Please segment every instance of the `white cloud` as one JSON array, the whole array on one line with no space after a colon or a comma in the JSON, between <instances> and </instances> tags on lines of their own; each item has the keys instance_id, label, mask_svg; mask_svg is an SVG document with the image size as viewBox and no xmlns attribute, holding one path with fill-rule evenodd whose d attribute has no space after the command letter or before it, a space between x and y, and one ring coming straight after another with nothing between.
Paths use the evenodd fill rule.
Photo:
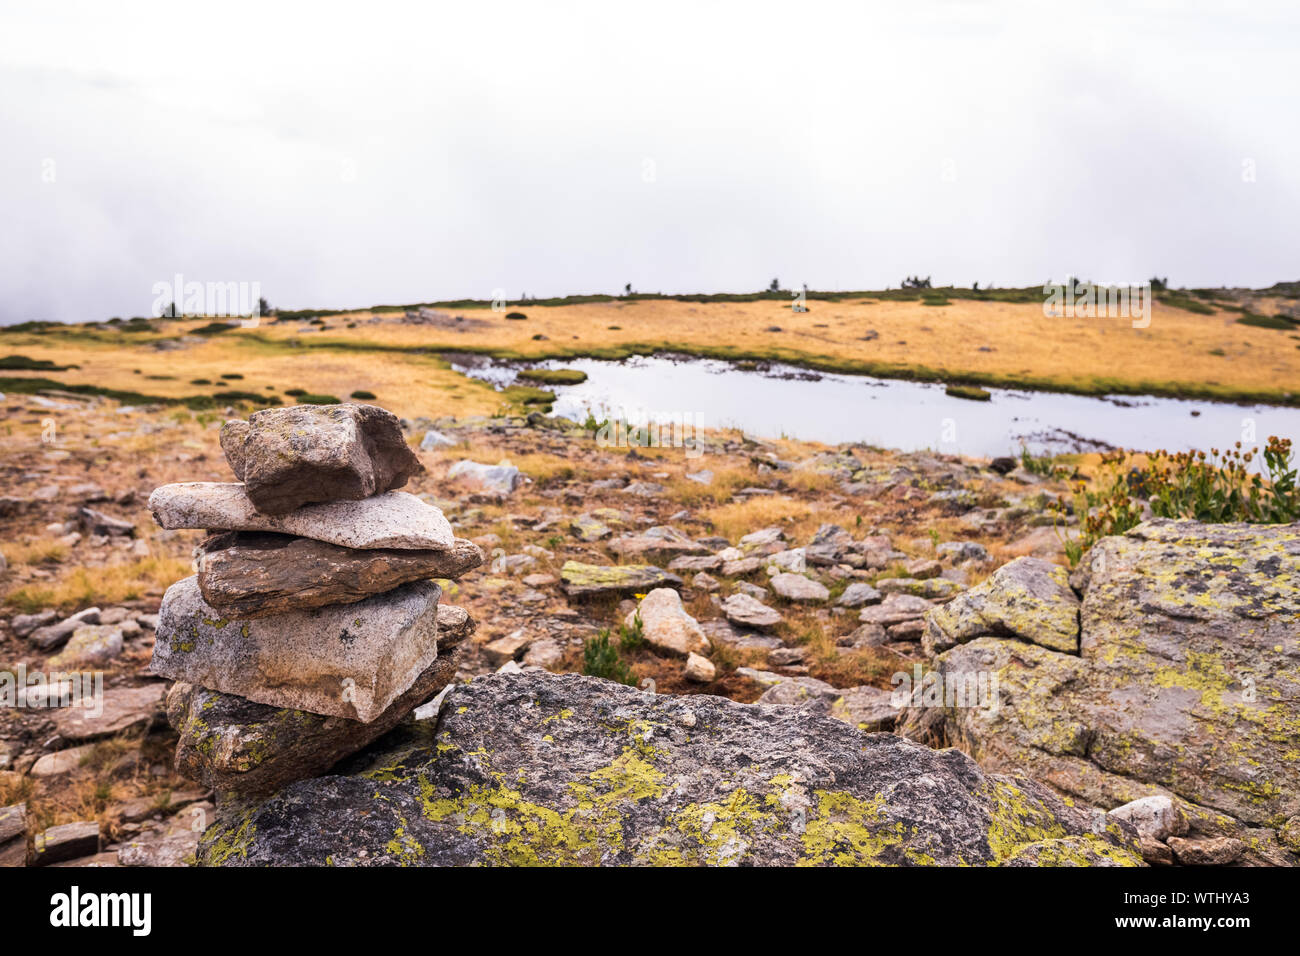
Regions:
<instances>
[{"instance_id":1,"label":"white cloud","mask_svg":"<svg viewBox=\"0 0 1300 956\"><path fill-rule=\"evenodd\" d=\"M224 4L201 15L173 3L7 5L0 14L0 323L35 318L78 320L147 313L153 283L179 272L199 281L258 280L271 302L287 307L336 307L490 295L494 288L545 295L635 288L671 292L756 289L774 277L819 288L876 288L918 271L940 282L1029 284L1070 271L1116 282L1168 274L1175 283L1260 285L1295 276L1292 235L1300 206L1300 132L1295 125L1300 61L1290 47L1300 15L1288 4L1072 4L916 2L907 4L274 4ZM1258 181L1242 183L1242 160L1254 160ZM55 182L42 182L43 161L54 159Z\"/></svg>"}]
</instances>

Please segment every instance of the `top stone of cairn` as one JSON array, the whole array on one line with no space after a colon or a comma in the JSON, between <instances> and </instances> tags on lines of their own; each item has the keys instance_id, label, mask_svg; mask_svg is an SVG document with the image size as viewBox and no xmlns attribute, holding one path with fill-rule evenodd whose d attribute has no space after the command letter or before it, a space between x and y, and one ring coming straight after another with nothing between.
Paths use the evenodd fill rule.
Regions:
<instances>
[{"instance_id":1,"label":"top stone of cairn","mask_svg":"<svg viewBox=\"0 0 1300 956\"><path fill-rule=\"evenodd\" d=\"M230 420L223 425L219 439L228 461L258 511L270 515L285 515L305 504L366 498L403 486L411 476L424 469L405 439L398 419L388 411L372 405L340 404L336 405L305 405L256 411L248 420Z\"/></svg>"}]
</instances>

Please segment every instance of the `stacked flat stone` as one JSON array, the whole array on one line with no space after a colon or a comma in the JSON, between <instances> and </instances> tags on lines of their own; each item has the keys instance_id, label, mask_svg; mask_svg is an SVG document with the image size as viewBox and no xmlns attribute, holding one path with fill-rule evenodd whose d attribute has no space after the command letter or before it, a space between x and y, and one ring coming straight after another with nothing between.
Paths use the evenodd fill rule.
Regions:
<instances>
[{"instance_id":1,"label":"stacked flat stone","mask_svg":"<svg viewBox=\"0 0 1300 956\"><path fill-rule=\"evenodd\" d=\"M206 529L210 534L196 550L196 574L172 585L163 597L151 667L154 672L175 681L167 696L167 716L179 734L177 769L218 791L257 795L322 772L391 729L455 678L457 647L475 627L465 610L439 604L441 589L432 579L454 579L482 563L482 552L470 541L455 538L441 510L398 488L423 469L393 415L375 406L345 404L268 409L223 425L220 444L239 482L185 482L156 488L148 503L156 521L165 529Z\"/></svg>"}]
</instances>

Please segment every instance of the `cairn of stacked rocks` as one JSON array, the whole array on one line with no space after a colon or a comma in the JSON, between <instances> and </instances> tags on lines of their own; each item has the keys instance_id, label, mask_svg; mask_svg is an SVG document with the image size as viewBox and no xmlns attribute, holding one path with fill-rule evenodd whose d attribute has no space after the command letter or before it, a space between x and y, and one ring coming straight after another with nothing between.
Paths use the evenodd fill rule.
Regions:
<instances>
[{"instance_id":1,"label":"cairn of stacked rocks","mask_svg":"<svg viewBox=\"0 0 1300 956\"><path fill-rule=\"evenodd\" d=\"M449 684L456 674L457 648L475 627L463 608L438 605L442 589L431 579L454 579L482 563L482 553L472 542L456 538L440 509L398 488L423 469L393 414L372 405L343 404L266 409L222 426L221 445L238 482L188 482L159 486L148 503L156 521L165 529L206 529L209 534L194 553L197 573L170 586L160 609L151 669L176 682L167 693L167 716L179 734L177 769L220 792L263 795L298 779L318 775L388 731Z\"/></svg>"}]
</instances>

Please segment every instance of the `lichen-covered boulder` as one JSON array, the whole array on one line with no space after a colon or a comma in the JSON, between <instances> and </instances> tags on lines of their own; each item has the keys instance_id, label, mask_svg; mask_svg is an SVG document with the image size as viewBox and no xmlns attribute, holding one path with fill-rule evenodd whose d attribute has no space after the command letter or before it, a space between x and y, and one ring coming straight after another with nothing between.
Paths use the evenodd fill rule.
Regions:
<instances>
[{"instance_id":1,"label":"lichen-covered boulder","mask_svg":"<svg viewBox=\"0 0 1300 956\"><path fill-rule=\"evenodd\" d=\"M568 560L561 569L561 583L566 596L577 599L589 599L605 597L628 597L660 587L680 587L683 583L681 578L652 565L630 565L608 566L594 565Z\"/></svg>"},{"instance_id":2,"label":"lichen-covered boulder","mask_svg":"<svg viewBox=\"0 0 1300 956\"><path fill-rule=\"evenodd\" d=\"M208 865L465 865L469 864L748 865L994 864L1014 861L1031 847L1057 861L1140 864L1133 829L1102 814L1069 805L1044 787L1026 780L987 774L959 750L936 751L889 734L865 734L844 723L797 708L746 705L711 696L659 696L594 678L527 673L493 675L454 687L425 738L414 731L345 774L293 783L265 802L231 803L204 836L197 858Z\"/></svg>"},{"instance_id":3,"label":"lichen-covered boulder","mask_svg":"<svg viewBox=\"0 0 1300 956\"><path fill-rule=\"evenodd\" d=\"M1098 543L1089 554L1079 656L1064 654L1015 639L981 637L941 653L933 663L938 677L949 684L983 674L997 687L997 706L950 708L943 713L944 739L958 743L989 769L1021 771L1091 805L1109 809L1152 794L1171 797L1197 837L1231 837L1244 842L1243 862L1298 863L1300 857L1281 835L1300 812L1300 534L1300 526L1216 525L1158 520Z\"/></svg>"},{"instance_id":4,"label":"lichen-covered boulder","mask_svg":"<svg viewBox=\"0 0 1300 956\"><path fill-rule=\"evenodd\" d=\"M1079 600L1071 589L1066 569L1037 558L1020 557L1001 567L984 582L930 612L922 641L927 654L933 655L977 637L987 635L1016 638L1067 653L1077 652L1079 643Z\"/></svg>"},{"instance_id":5,"label":"lichen-covered boulder","mask_svg":"<svg viewBox=\"0 0 1300 956\"><path fill-rule=\"evenodd\" d=\"M377 406L348 403L335 405L306 405L258 410L247 421L235 420L224 423L220 436L221 445L236 476L243 482L250 498L260 513L280 516L309 503L362 499L403 486L408 478L425 470L405 439L399 420L391 413Z\"/></svg>"}]
</instances>

